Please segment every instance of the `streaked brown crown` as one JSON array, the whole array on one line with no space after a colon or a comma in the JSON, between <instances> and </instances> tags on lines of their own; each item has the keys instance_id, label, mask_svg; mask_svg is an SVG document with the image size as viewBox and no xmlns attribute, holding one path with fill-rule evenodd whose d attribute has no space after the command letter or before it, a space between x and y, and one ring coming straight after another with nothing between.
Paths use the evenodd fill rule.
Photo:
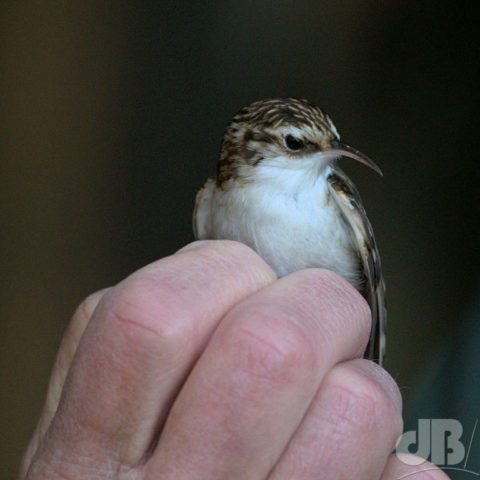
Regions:
<instances>
[{"instance_id":1,"label":"streaked brown crown","mask_svg":"<svg viewBox=\"0 0 480 480\"><path fill-rule=\"evenodd\" d=\"M330 139L339 138L336 130L329 117L323 110L304 99L284 98L275 98L257 101L239 111L227 126L223 140L220 159L218 163L216 181L219 186L229 179L237 176L239 166L254 166L264 158L264 154L273 154L285 153L293 156L292 152L286 150L281 132L283 126L293 126L303 131L301 140L313 150L322 149L321 143L328 143Z\"/></svg>"}]
</instances>

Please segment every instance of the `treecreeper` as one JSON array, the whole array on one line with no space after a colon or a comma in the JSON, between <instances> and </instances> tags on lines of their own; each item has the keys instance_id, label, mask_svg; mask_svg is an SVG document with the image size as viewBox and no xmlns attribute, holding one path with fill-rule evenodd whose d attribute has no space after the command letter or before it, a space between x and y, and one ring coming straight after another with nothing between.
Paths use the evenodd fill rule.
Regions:
<instances>
[{"instance_id":1,"label":"treecreeper","mask_svg":"<svg viewBox=\"0 0 480 480\"><path fill-rule=\"evenodd\" d=\"M306 100L290 98L274 98L255 102L239 111L227 125L215 176L209 179L197 194L193 217L194 232L197 239L227 239L241 242L252 248L266 261L279 277L304 268L317 267L334 271L352 284L367 299L372 315L372 329L365 357L383 364L385 352L385 330L386 324L385 291L380 259L372 228L356 188L352 182L338 166L340 157L348 157L367 165L381 175L379 167L368 157L354 148L342 142L334 124L323 110Z\"/></svg>"}]
</instances>

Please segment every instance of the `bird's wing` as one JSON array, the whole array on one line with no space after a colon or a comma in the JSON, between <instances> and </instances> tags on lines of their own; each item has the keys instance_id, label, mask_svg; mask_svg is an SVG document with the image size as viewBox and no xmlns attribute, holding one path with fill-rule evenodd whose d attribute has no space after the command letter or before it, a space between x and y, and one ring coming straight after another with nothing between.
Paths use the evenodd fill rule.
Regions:
<instances>
[{"instance_id":1,"label":"bird's wing","mask_svg":"<svg viewBox=\"0 0 480 480\"><path fill-rule=\"evenodd\" d=\"M383 364L385 349L386 310L385 305L385 285L383 280L379 253L376 244L373 231L365 211L360 197L355 187L348 177L336 166L328 177L328 182L332 197L340 209L347 224L351 227L352 237L357 244L360 254L363 271L364 280L363 295L369 304L372 315L372 328L369 342L364 357L377 361L381 366Z\"/></svg>"},{"instance_id":2,"label":"bird's wing","mask_svg":"<svg viewBox=\"0 0 480 480\"><path fill-rule=\"evenodd\" d=\"M213 194L215 184L213 179L209 179L199 191L196 196L195 205L193 213L193 227L194 235L196 240L209 239L211 220L211 201Z\"/></svg>"}]
</instances>

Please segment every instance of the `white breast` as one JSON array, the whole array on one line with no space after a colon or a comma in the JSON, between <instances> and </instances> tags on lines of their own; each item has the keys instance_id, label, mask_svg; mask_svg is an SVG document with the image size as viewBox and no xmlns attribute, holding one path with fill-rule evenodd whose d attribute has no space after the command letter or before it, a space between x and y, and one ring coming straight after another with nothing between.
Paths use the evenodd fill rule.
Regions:
<instances>
[{"instance_id":1,"label":"white breast","mask_svg":"<svg viewBox=\"0 0 480 480\"><path fill-rule=\"evenodd\" d=\"M268 182L257 181L220 190L215 186L214 182L209 182L197 201L196 217L197 235L199 239L227 239L236 240L251 246L271 266L278 276L283 276L294 271L310 267L319 267L328 269L336 272L358 287L361 283L359 261L352 240L350 231L342 218L334 201L328 198L330 194L326 178L327 172L313 180L311 176L306 183L303 178L295 178L294 171L280 188L278 182L271 182L271 174L267 172Z\"/></svg>"}]
</instances>

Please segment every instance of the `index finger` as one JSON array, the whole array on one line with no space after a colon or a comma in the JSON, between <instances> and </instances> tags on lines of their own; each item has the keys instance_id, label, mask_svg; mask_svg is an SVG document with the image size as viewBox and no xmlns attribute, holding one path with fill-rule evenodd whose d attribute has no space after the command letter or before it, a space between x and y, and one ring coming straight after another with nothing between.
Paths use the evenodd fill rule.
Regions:
<instances>
[{"instance_id":1,"label":"index finger","mask_svg":"<svg viewBox=\"0 0 480 480\"><path fill-rule=\"evenodd\" d=\"M220 320L235 304L275 280L274 274L264 261L246 246L235 242L214 241L194 244L172 256L160 260L136 272L104 295L94 313L82 338L66 380L60 403L46 439L50 444L41 450L41 455L71 455L63 460L56 458L55 465L76 464L71 452L79 452L83 459L87 458L92 469L111 463L133 466L140 462L153 440L173 398ZM40 463L48 464L48 458Z\"/></svg>"}]
</instances>

